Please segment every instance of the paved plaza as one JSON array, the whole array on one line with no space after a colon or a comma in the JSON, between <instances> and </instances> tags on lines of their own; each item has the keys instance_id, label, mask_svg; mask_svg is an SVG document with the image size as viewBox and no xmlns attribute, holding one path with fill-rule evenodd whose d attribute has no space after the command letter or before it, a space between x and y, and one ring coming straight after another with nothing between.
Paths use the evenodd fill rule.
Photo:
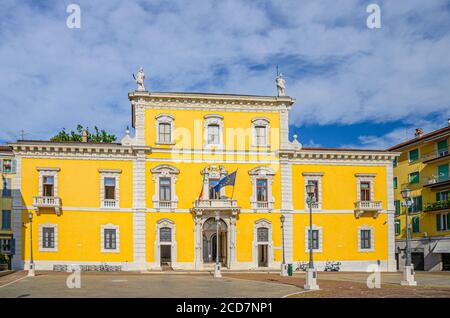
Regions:
<instances>
[{"instance_id":1,"label":"paved plaza","mask_svg":"<svg viewBox=\"0 0 450 318\"><path fill-rule=\"evenodd\" d=\"M304 278L304 273L297 273L292 277L281 277L275 273L223 273L224 278L216 279L207 273L188 274L142 273L81 273L81 288L68 288L66 282L69 273L40 272L34 277L27 277L25 272L18 272L0 278L0 298L25 298L40 297L53 298L76 297L98 298L109 297L132 297L193 298L197 297L220 298L242 297L263 298L272 297L276 298L285 297L381 297L385 298L398 297L445 297L450 298L450 273L441 272L437 273L417 273L416 278L418 283L417 287L400 287L401 273L383 273L381 277L381 288L369 289L366 284L368 273L319 273L318 277L320 287L320 291L307 291L303 290Z\"/></svg>"}]
</instances>

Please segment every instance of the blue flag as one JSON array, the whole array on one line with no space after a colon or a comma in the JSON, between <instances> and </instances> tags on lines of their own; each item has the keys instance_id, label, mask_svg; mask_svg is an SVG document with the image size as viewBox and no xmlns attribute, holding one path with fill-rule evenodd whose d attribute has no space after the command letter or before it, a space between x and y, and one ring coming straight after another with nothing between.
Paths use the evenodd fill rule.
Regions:
<instances>
[{"instance_id":1,"label":"blue flag","mask_svg":"<svg viewBox=\"0 0 450 318\"><path fill-rule=\"evenodd\" d=\"M216 184L213 188L216 193L218 193L221 188L227 186L231 185L234 186L236 178L237 171L234 172L222 178L217 185Z\"/></svg>"}]
</instances>

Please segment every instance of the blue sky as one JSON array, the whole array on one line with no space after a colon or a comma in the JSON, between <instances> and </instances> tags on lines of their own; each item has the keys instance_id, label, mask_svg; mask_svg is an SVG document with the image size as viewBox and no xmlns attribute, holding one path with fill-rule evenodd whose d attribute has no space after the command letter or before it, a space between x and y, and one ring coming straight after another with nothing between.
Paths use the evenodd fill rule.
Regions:
<instances>
[{"instance_id":1,"label":"blue sky","mask_svg":"<svg viewBox=\"0 0 450 318\"><path fill-rule=\"evenodd\" d=\"M288 94L298 101L290 115L291 132L296 131L304 145L330 147L385 148L412 136L416 126L428 131L446 126L450 111L450 7L448 0L418 0L364 1L360 0L308 1L289 0L229 1L167 1L117 0L75 1L81 8L81 29L66 28L66 8L72 1L20 1L2 0L0 4L0 110L1 121L0 142L14 141L20 137L20 130L25 130L27 139L47 139L63 127L70 129L80 123L90 127L97 125L121 136L131 118L127 92L135 88L131 74L143 65L147 75L146 87L152 91L192 91L274 95L276 91L274 80L276 63L286 78ZM366 28L367 4L376 3L381 7L382 29Z\"/></svg>"}]
</instances>

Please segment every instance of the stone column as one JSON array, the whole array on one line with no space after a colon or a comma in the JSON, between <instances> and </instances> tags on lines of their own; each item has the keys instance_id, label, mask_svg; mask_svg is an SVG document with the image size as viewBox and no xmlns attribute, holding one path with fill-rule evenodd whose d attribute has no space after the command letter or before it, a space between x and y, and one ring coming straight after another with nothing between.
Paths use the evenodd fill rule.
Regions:
<instances>
[{"instance_id":1,"label":"stone column","mask_svg":"<svg viewBox=\"0 0 450 318\"><path fill-rule=\"evenodd\" d=\"M234 269L236 265L236 219L233 215L230 219L230 227L229 231L230 237L230 249L229 247L230 254L229 256L230 260L229 264L229 269Z\"/></svg>"},{"instance_id":2,"label":"stone column","mask_svg":"<svg viewBox=\"0 0 450 318\"><path fill-rule=\"evenodd\" d=\"M203 269L203 263L202 246L203 242L202 241L202 218L198 216L195 216L194 219L194 263L195 270L199 270Z\"/></svg>"},{"instance_id":3,"label":"stone column","mask_svg":"<svg viewBox=\"0 0 450 318\"><path fill-rule=\"evenodd\" d=\"M144 130L145 124L145 109L144 105L137 103L134 104L135 120L135 133L136 145L141 146L145 146L145 128Z\"/></svg>"},{"instance_id":4,"label":"stone column","mask_svg":"<svg viewBox=\"0 0 450 318\"><path fill-rule=\"evenodd\" d=\"M289 121L288 117L289 111L289 107L285 105L281 105L280 108L280 149L288 149L289 147Z\"/></svg>"},{"instance_id":5,"label":"stone column","mask_svg":"<svg viewBox=\"0 0 450 318\"><path fill-rule=\"evenodd\" d=\"M16 172L13 178L12 193L13 227L13 235L15 242L15 254L12 260L12 268L15 270L20 270L24 269L24 257L22 248L23 242L29 242L26 238L22 238L24 233L22 224L23 206L22 196L21 192L22 170L22 158L19 156L15 157L16 163ZM34 244L38 244L38 242L33 242Z\"/></svg>"},{"instance_id":6,"label":"stone column","mask_svg":"<svg viewBox=\"0 0 450 318\"><path fill-rule=\"evenodd\" d=\"M133 234L134 264L135 270L146 270L146 214L146 203L145 186L146 182L145 179L145 151L141 150L136 150L136 158L133 163Z\"/></svg>"},{"instance_id":7,"label":"stone column","mask_svg":"<svg viewBox=\"0 0 450 318\"><path fill-rule=\"evenodd\" d=\"M287 156L281 156L280 160L281 180L281 212L285 217L284 230L284 234L285 258L287 263L293 263L293 215L292 192L292 165L289 161Z\"/></svg>"},{"instance_id":8,"label":"stone column","mask_svg":"<svg viewBox=\"0 0 450 318\"><path fill-rule=\"evenodd\" d=\"M386 166L387 190L387 202L388 224L388 259L387 270L391 272L396 272L395 245L395 206L394 202L393 175L393 163L388 163Z\"/></svg>"}]
</instances>

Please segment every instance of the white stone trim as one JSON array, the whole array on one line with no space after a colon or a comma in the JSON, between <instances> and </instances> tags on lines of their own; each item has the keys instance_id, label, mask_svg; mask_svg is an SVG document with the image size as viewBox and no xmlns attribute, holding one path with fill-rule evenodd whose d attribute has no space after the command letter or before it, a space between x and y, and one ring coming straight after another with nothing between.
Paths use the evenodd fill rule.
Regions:
<instances>
[{"instance_id":1,"label":"white stone trim","mask_svg":"<svg viewBox=\"0 0 450 318\"><path fill-rule=\"evenodd\" d=\"M223 149L224 147L224 127L223 116L219 115L211 114L212 115L208 115L204 116L204 148L207 149L213 148L218 149ZM219 127L219 143L217 144L209 144L208 141L208 126L210 125L218 125Z\"/></svg>"},{"instance_id":2,"label":"white stone trim","mask_svg":"<svg viewBox=\"0 0 450 318\"><path fill-rule=\"evenodd\" d=\"M177 262L177 252L176 231L176 227L174 221L164 218L157 221L156 228L156 237L154 245L154 261L157 266L160 267L160 261L161 245L171 245L171 266L176 266ZM160 228L171 228L171 242L160 242Z\"/></svg>"},{"instance_id":3,"label":"white stone trim","mask_svg":"<svg viewBox=\"0 0 450 318\"><path fill-rule=\"evenodd\" d=\"M58 250L58 225L56 224L50 223L48 222L43 224L39 224L38 230L39 244L39 251L42 252L57 252ZM52 248L45 248L43 245L43 228L53 228L54 230L54 247Z\"/></svg>"},{"instance_id":4,"label":"white stone trim","mask_svg":"<svg viewBox=\"0 0 450 318\"><path fill-rule=\"evenodd\" d=\"M165 144L174 145L174 141L175 121L175 117L169 114L160 114L155 117L156 142L156 144ZM159 139L160 135L159 132L159 128L161 123L170 124L170 142L164 142Z\"/></svg>"},{"instance_id":5,"label":"white stone trim","mask_svg":"<svg viewBox=\"0 0 450 318\"><path fill-rule=\"evenodd\" d=\"M146 270L146 215L145 217L146 209L146 191L145 160L146 152L144 148L136 153L136 160L133 161L133 239L133 262L132 266L137 270Z\"/></svg>"},{"instance_id":6,"label":"white stone trim","mask_svg":"<svg viewBox=\"0 0 450 318\"><path fill-rule=\"evenodd\" d=\"M319 234L319 248L317 249L313 249L313 253L322 253L323 249L323 243L322 245L323 239L323 235L322 226L318 226L314 224L312 226L313 231L314 230L318 230ZM308 235L310 227L309 226L305 226L305 252L309 253L308 240Z\"/></svg>"},{"instance_id":7,"label":"white stone trim","mask_svg":"<svg viewBox=\"0 0 450 318\"><path fill-rule=\"evenodd\" d=\"M60 168L49 168L37 167L37 169L39 173L39 177L38 192L39 196L43 196L43 177L46 176L52 176L54 179L54 183L53 187L54 197L58 197L58 173L60 170Z\"/></svg>"},{"instance_id":8,"label":"white stone trim","mask_svg":"<svg viewBox=\"0 0 450 318\"><path fill-rule=\"evenodd\" d=\"M250 198L251 207L256 211L269 211L273 210L275 200L272 189L273 179L275 172L273 168L269 166L258 166L248 171L252 185L252 194ZM257 201L257 179L267 179L267 206Z\"/></svg>"},{"instance_id":9,"label":"white stone trim","mask_svg":"<svg viewBox=\"0 0 450 318\"><path fill-rule=\"evenodd\" d=\"M375 237L374 228L373 226L363 225L358 227L358 231L357 235L358 241L357 239L358 245L357 247L358 251L359 252L374 252L375 250ZM362 249L361 246L361 230L370 230L371 232L371 248L369 249Z\"/></svg>"},{"instance_id":10,"label":"white stone trim","mask_svg":"<svg viewBox=\"0 0 450 318\"><path fill-rule=\"evenodd\" d=\"M274 258L273 251L272 227L272 224L270 220L264 218L258 220L254 222L253 232L254 232L252 245L253 247L252 254L253 264L255 268L258 268L258 245L268 245L268 268L273 267ZM268 228L268 242L266 243L258 241L257 237L257 233L259 228Z\"/></svg>"},{"instance_id":11,"label":"white stone trim","mask_svg":"<svg viewBox=\"0 0 450 318\"><path fill-rule=\"evenodd\" d=\"M155 192L152 198L153 203L153 207L158 211L173 211L177 208L178 198L176 192L176 188L177 176L180 172L179 169L174 166L165 164L160 165L156 166L151 169L151 173L153 174L153 179L155 188ZM163 206L159 200L160 196L159 190L160 192L159 184L160 178L170 178L171 193L171 197L170 206Z\"/></svg>"},{"instance_id":12,"label":"white stone trim","mask_svg":"<svg viewBox=\"0 0 450 318\"><path fill-rule=\"evenodd\" d=\"M361 182L369 182L370 184L370 201L374 201L374 179L376 175L374 174L355 174L355 175L357 179L357 201L361 201L361 185L360 187Z\"/></svg>"},{"instance_id":13,"label":"white stone trim","mask_svg":"<svg viewBox=\"0 0 450 318\"><path fill-rule=\"evenodd\" d=\"M219 179L219 180L226 176L228 173L226 169L221 165L217 166L215 165L211 165L206 167L201 171L201 174L203 178L203 195L202 199L207 200L209 199L209 179ZM223 186L220 190L220 195L221 197L225 196L225 189Z\"/></svg>"},{"instance_id":14,"label":"white stone trim","mask_svg":"<svg viewBox=\"0 0 450 318\"><path fill-rule=\"evenodd\" d=\"M393 163L386 165L387 194L387 209L386 213L389 215L387 220L388 224L388 271L396 271L395 246L395 236L396 238L395 229L395 214L394 191L393 182L389 181L393 179Z\"/></svg>"},{"instance_id":15,"label":"white stone trim","mask_svg":"<svg viewBox=\"0 0 450 318\"><path fill-rule=\"evenodd\" d=\"M101 226L100 236L101 248L101 253L120 253L120 226L109 223L108 224L102 225ZM105 249L104 246L105 240L104 242L105 234L105 229L112 229L116 230L116 248L114 249Z\"/></svg>"},{"instance_id":16,"label":"white stone trim","mask_svg":"<svg viewBox=\"0 0 450 318\"><path fill-rule=\"evenodd\" d=\"M100 177L100 208L107 209L116 209L120 208L120 178L121 170L103 169L99 169ZM115 178L115 200L110 202L105 200L105 178Z\"/></svg>"},{"instance_id":17,"label":"white stone trim","mask_svg":"<svg viewBox=\"0 0 450 318\"><path fill-rule=\"evenodd\" d=\"M306 192L306 185L307 185L309 181L317 181L318 191L318 198L316 198L316 202L312 203L312 209L316 212L322 210L322 178L324 174L325 173L319 172L304 172L302 174L304 178L304 183L303 187L304 191L304 207L305 211L309 211L309 207L306 201L307 201L308 196Z\"/></svg>"},{"instance_id":18,"label":"white stone trim","mask_svg":"<svg viewBox=\"0 0 450 318\"><path fill-rule=\"evenodd\" d=\"M270 121L268 118L262 117L258 117L253 119L252 120L252 147L270 147ZM262 145L257 143L256 128L257 126L261 126L265 127L265 141Z\"/></svg>"},{"instance_id":19,"label":"white stone trim","mask_svg":"<svg viewBox=\"0 0 450 318\"><path fill-rule=\"evenodd\" d=\"M293 196L292 191L292 165L286 156L282 155L280 158L281 190L281 213L285 218L284 226L285 248L285 259L287 263L291 263L293 260L293 204L292 200ZM286 144L289 142L286 140Z\"/></svg>"}]
</instances>

